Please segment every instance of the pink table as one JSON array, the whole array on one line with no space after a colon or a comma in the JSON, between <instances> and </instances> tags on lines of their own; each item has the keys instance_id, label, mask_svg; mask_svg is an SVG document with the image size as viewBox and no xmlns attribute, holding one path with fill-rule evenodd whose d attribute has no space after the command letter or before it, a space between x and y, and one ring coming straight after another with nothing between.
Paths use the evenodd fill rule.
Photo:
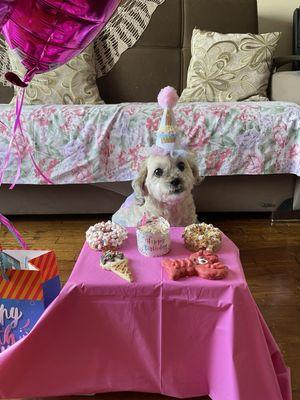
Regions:
<instances>
[{"instance_id":1,"label":"pink table","mask_svg":"<svg viewBox=\"0 0 300 400\"><path fill-rule=\"evenodd\" d=\"M137 282L129 284L110 272L101 270L99 266L99 254L84 246L70 278L58 298L47 310L29 335L0 355L0 394L2 398L52 396L120 391L154 392L182 398L209 394L213 400L291 400L290 376L276 344L263 319L247 287L236 246L225 235L219 256L230 269L229 277L222 281L208 281L195 277L175 282L168 280L161 268L159 258L145 258L136 251L135 229L129 229L129 238L123 249L130 261ZM188 254L181 241L182 228L173 228L172 233L173 246L170 257L180 257Z\"/></svg>"}]
</instances>

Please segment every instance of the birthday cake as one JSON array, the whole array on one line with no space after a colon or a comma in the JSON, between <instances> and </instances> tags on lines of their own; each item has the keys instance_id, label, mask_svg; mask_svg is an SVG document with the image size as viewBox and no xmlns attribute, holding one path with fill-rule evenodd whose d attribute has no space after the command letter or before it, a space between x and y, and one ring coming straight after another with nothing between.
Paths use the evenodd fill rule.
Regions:
<instances>
[{"instance_id":1,"label":"birthday cake","mask_svg":"<svg viewBox=\"0 0 300 400\"><path fill-rule=\"evenodd\" d=\"M137 244L139 252L144 255L153 257L157 256L161 256L168 253L170 250L170 225L167 220L161 217L156 217L148 218L144 217L138 225L136 230L137 240Z\"/></svg>"}]
</instances>

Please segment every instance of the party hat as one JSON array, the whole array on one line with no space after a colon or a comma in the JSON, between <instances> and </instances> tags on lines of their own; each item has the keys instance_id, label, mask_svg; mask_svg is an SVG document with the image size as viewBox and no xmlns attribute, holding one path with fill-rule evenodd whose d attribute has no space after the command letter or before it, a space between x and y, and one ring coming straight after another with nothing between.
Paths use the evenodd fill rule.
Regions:
<instances>
[{"instance_id":1,"label":"party hat","mask_svg":"<svg viewBox=\"0 0 300 400\"><path fill-rule=\"evenodd\" d=\"M177 104L178 98L177 91L173 88L169 86L163 88L158 95L158 102L160 106L164 109L162 117L159 128L156 135L156 146L165 150L170 151L177 149L179 146L178 140L179 138L178 131L174 114L173 107Z\"/></svg>"}]
</instances>

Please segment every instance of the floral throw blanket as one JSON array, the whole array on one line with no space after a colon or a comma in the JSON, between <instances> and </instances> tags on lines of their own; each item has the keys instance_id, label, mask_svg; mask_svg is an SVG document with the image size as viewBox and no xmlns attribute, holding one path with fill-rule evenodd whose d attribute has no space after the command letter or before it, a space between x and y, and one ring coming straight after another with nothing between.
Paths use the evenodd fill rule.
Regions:
<instances>
[{"instance_id":1,"label":"floral throw blanket","mask_svg":"<svg viewBox=\"0 0 300 400\"><path fill-rule=\"evenodd\" d=\"M43 172L57 184L92 183L130 180L134 178L150 147L155 142L155 134L163 112L156 103L126 103L115 105L84 105L24 106L22 114L22 123L23 129L30 139L36 160ZM267 174L292 173L300 176L300 106L292 103L276 102L242 103L189 103L179 104L174 110L179 129L185 134L191 147L197 154L200 174L204 176L246 174ZM14 108L7 105L0 105L0 167L3 162L11 135L15 116ZM42 177L36 173L24 146L20 140L19 149L23 157L21 176L19 182L25 184L45 184ZM12 156L4 177L4 183L11 183L15 177L18 161Z\"/></svg>"}]
</instances>

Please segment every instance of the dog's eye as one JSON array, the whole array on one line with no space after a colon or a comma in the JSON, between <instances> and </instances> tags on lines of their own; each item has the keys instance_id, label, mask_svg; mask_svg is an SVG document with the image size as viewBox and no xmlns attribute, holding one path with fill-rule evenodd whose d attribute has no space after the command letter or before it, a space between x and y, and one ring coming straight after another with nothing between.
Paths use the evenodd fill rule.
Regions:
<instances>
[{"instance_id":1,"label":"dog's eye","mask_svg":"<svg viewBox=\"0 0 300 400\"><path fill-rule=\"evenodd\" d=\"M154 175L157 177L161 177L163 174L163 170L161 168L157 168L156 170L155 168Z\"/></svg>"},{"instance_id":2,"label":"dog's eye","mask_svg":"<svg viewBox=\"0 0 300 400\"><path fill-rule=\"evenodd\" d=\"M177 168L181 171L184 171L185 167L184 161L183 163L182 161L177 164Z\"/></svg>"}]
</instances>

